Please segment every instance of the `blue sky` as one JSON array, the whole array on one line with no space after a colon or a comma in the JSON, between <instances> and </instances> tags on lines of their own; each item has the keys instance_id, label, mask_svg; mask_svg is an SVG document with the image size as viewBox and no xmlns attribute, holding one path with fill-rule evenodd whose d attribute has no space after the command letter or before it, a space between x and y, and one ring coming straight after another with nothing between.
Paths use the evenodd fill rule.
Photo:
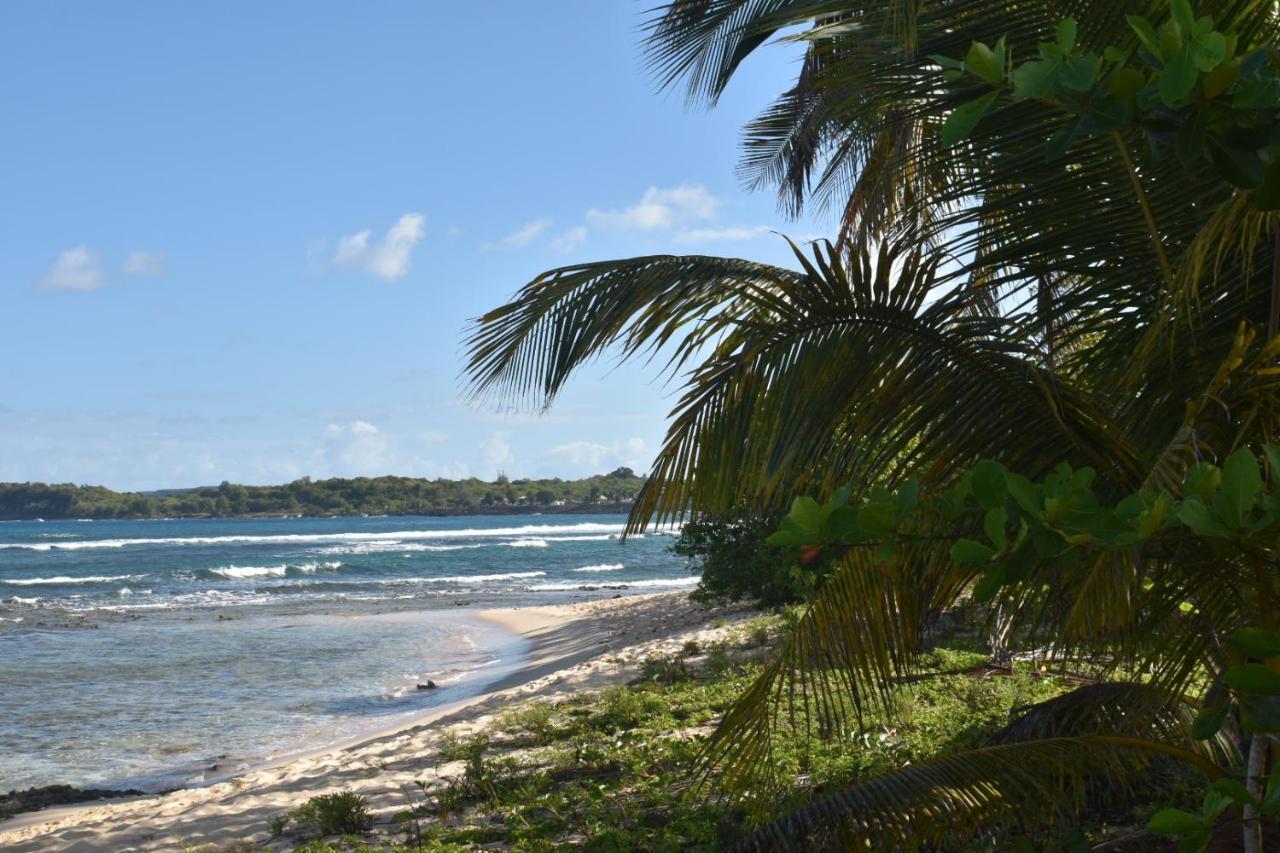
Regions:
<instances>
[{"instance_id":1,"label":"blue sky","mask_svg":"<svg viewBox=\"0 0 1280 853\"><path fill-rule=\"evenodd\" d=\"M661 440L674 392L645 367L604 362L583 372L546 415L473 408L460 394L461 340L469 319L501 303L538 272L570 262L661 252L729 254L788 264L789 249L770 229L806 237L826 231L829 222L784 222L770 192L748 193L735 174L741 125L786 87L795 70L793 50L775 47L748 64L716 110L687 109L682 92L658 92L638 50L645 0L496 0L481 5L410 2L9 2L0 5L0 232L6 236L0 259L0 480L98 483L129 489L391 473L415 476L581 476L625 464L644 470Z\"/></svg>"}]
</instances>

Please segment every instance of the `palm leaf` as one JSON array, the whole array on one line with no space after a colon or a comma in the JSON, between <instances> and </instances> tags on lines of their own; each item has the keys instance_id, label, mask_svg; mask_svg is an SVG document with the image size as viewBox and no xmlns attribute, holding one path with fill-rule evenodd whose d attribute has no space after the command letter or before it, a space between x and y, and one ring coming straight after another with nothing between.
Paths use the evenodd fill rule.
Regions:
<instances>
[{"instance_id":1,"label":"palm leaf","mask_svg":"<svg viewBox=\"0 0 1280 853\"><path fill-rule=\"evenodd\" d=\"M1167 756L1183 762L1216 778L1221 772L1198 754L1164 743L1124 737L1086 736L1057 738L989 746L918 764L860 783L804 807L761 828L737 848L744 850L824 850L875 849L886 850L955 849L957 842L981 836L998 837L1001 831L1069 819L1087 794L1089 781L1103 774L1111 784L1133 784L1155 755Z\"/></svg>"}]
</instances>

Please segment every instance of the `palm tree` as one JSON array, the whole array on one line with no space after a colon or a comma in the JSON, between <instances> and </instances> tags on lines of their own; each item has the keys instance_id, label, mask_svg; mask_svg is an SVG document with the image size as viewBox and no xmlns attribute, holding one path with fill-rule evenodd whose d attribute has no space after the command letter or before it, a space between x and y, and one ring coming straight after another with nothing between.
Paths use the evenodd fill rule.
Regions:
<instances>
[{"instance_id":1,"label":"palm tree","mask_svg":"<svg viewBox=\"0 0 1280 853\"><path fill-rule=\"evenodd\" d=\"M629 522L632 529L692 512L714 514L742 506L780 508L800 493L829 494L842 484L894 486L916 470L926 491L943 489L986 456L1037 480L1063 460L1097 469L1099 494L1112 500L1144 486L1177 491L1188 464L1274 437L1277 425L1276 349L1256 329L1273 332L1280 278L1271 244L1276 221L1207 164L1153 155L1162 139L1149 122L1129 121L1107 133L1070 133L1075 116L1035 99L993 107L966 143L944 146L940 131L950 115L987 91L971 80L943 81L936 57L964 57L973 42L1005 42L1024 57L1070 13L1079 20L1078 43L1093 51L1140 47L1118 4L1104 0L673 0L650 21L648 46L654 67L666 84L687 81L691 97L715 102L744 58L774 37L803 41L806 54L795 86L748 127L743 170L753 184L778 187L785 210L826 203L840 214L836 240L796 252L796 270L704 256L654 256L560 268L535 278L509 304L481 317L471 336L469 374L474 391L548 406L577 365L617 347L624 357L661 355L684 384L665 442ZM975 574L928 543L900 554L890 570L852 553L822 587L775 661L726 717L708 749L729 783L767 784L771 738L794 693L826 731L856 720L861 709L884 702L894 678L911 669L928 618L968 594ZM1086 571L1001 594L1021 638L1155 668L1156 686L1128 688L1129 732L1169 734L1205 675L1223 663L1213 646L1250 611L1236 587L1184 572L1153 585L1165 565L1103 558ZM1062 802L1044 795L1103 759L1104 750L1076 741L1020 740L860 786L825 815L897 815L898 839L918 839L992 819L1003 808ZM1034 712L1040 735L1122 736L1104 709L1116 696L1100 689ZM1274 4L1260 0L1219 0L1198 5L1243 46L1272 45L1280 23ZM995 797L992 779L1020 779L1026 798ZM1134 4L1159 24L1170 14L1165 0ZM940 809L928 794L940 784L964 793ZM1196 619L1177 616L1187 600L1197 601Z\"/></svg>"}]
</instances>

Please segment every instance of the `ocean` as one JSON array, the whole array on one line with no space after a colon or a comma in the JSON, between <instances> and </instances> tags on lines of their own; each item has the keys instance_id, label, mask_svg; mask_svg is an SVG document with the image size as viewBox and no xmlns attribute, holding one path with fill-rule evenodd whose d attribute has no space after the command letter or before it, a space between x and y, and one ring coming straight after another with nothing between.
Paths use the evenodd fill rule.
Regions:
<instances>
[{"instance_id":1,"label":"ocean","mask_svg":"<svg viewBox=\"0 0 1280 853\"><path fill-rule=\"evenodd\" d=\"M670 531L621 540L622 516L548 515L542 516L422 517L0 522L0 790L54 784L158 790L216 780L268 760L394 726L432 707L474 694L519 664L524 642L468 614L478 608L551 603L693 586L682 559L669 552ZM418 690L429 679L440 689Z\"/></svg>"}]
</instances>

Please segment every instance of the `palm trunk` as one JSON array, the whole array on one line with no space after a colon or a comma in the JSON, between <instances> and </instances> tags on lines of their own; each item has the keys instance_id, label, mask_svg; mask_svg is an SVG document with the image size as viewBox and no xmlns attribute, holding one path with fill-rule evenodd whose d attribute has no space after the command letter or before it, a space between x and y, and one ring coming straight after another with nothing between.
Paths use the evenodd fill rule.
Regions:
<instances>
[{"instance_id":1,"label":"palm trunk","mask_svg":"<svg viewBox=\"0 0 1280 853\"><path fill-rule=\"evenodd\" d=\"M1257 800L1262 799L1268 752L1269 752L1268 738L1263 733L1257 733L1252 736L1246 769L1246 786L1250 794ZM1263 853L1262 827L1258 807L1251 805L1245 805L1243 811L1243 847L1245 853Z\"/></svg>"}]
</instances>

